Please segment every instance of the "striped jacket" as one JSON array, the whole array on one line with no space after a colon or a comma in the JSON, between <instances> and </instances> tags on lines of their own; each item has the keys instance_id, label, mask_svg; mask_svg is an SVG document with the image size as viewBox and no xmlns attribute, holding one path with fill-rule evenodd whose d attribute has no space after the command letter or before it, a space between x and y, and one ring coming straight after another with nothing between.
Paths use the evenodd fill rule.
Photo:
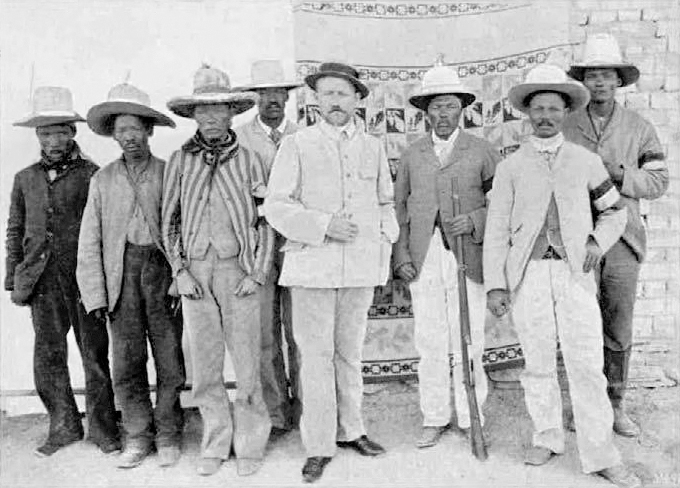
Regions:
<instances>
[{"instance_id":1,"label":"striped jacket","mask_svg":"<svg viewBox=\"0 0 680 488\"><path fill-rule=\"evenodd\" d=\"M619 238L625 227L627 214L620 201L619 193L613 184L599 156L578 145L565 141L554 162L554 169L550 172L543 158L530 142L525 143L514 153L498 165L491 190L483 246L483 264L485 290L504 289L514 292L520 285L537 238L544 224L551 198L553 194L558 208L560 231L572 273L582 275L588 236L592 235L605 253ZM591 203L597 212L594 220L591 211Z\"/></svg>"},{"instance_id":2,"label":"striped jacket","mask_svg":"<svg viewBox=\"0 0 680 488\"><path fill-rule=\"evenodd\" d=\"M190 255L207 201L206 195L211 184L215 184L226 205L240 247L238 259L243 270L258 283L264 284L270 269L273 256L274 234L272 229L263 218L259 218L254 193L256 189L266 187L267 177L263 161L257 154L241 146L233 157L222 162L214 169L203 162L202 151L197 151L187 143L179 150L174 152L165 167L162 212L162 231L163 243L170 257L174 274L187 265L186 256Z\"/></svg>"}]
</instances>

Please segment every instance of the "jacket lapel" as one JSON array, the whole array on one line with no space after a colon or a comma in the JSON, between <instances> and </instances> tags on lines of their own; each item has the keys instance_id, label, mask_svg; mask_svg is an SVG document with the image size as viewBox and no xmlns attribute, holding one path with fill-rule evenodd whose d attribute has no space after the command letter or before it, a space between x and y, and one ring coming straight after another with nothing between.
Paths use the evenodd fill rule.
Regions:
<instances>
[{"instance_id":1,"label":"jacket lapel","mask_svg":"<svg viewBox=\"0 0 680 488\"><path fill-rule=\"evenodd\" d=\"M440 164L438 158L434 150L434 144L432 140L431 133L428 133L422 140L420 149L422 154L422 159L426 165L429 165L435 168L440 169Z\"/></svg>"},{"instance_id":2,"label":"jacket lapel","mask_svg":"<svg viewBox=\"0 0 680 488\"><path fill-rule=\"evenodd\" d=\"M467 136L461 129L452 149L448 154L444 163L443 167L447 167L451 165L455 164L462 160L464 153L468 150L469 146L469 140Z\"/></svg>"},{"instance_id":3,"label":"jacket lapel","mask_svg":"<svg viewBox=\"0 0 680 488\"><path fill-rule=\"evenodd\" d=\"M593 129L592 123L590 121L586 108L583 108L574 113L574 117L576 118L576 124L580 133L584 136L583 137L595 144L598 144L598 139Z\"/></svg>"}]
</instances>

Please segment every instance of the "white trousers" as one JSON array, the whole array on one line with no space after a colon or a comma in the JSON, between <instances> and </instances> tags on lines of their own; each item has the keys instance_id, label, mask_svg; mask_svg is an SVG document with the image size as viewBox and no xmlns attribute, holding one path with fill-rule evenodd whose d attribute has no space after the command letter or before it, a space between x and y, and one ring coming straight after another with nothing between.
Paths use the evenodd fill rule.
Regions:
<instances>
[{"instance_id":1,"label":"white trousers","mask_svg":"<svg viewBox=\"0 0 680 488\"><path fill-rule=\"evenodd\" d=\"M361 359L369 309L374 293L374 287L338 288L315 288L291 287L293 327L294 338L300 354L300 382L302 393L302 413L300 421L301 439L308 456L333 456L336 450L336 441L354 440L366 433L361 414L363 391L363 384Z\"/></svg>"},{"instance_id":2,"label":"white trousers","mask_svg":"<svg viewBox=\"0 0 680 488\"><path fill-rule=\"evenodd\" d=\"M561 395L556 369L556 346L559 341L568 379L577 436L577 444L583 471L587 473L601 470L621 463L620 455L612 440L613 411L606 392L607 381L603 373L603 345L601 316L596 297L596 285L593 273L573 273L565 261L551 260L529 260L523 281L513 299L513 312L515 328L524 351L525 367L521 377L527 408L534 424L533 445L547 448L557 453L564 452L565 436L563 428Z\"/></svg>"},{"instance_id":3,"label":"white trousers","mask_svg":"<svg viewBox=\"0 0 680 488\"><path fill-rule=\"evenodd\" d=\"M444 248L441 234L438 227L432 236L427 254L418 278L410 284L415 326L415 345L420 357L418 372L421 410L423 414L423 426L442 426L451 422L452 411L451 400L451 375L453 375L454 398L459 428L467 428L471 426L461 358L461 343L459 323L459 302L457 272L458 268L454 254ZM473 364L477 400L480 413L487 394L487 380L482 365L482 356L484 349L484 326L486 306L486 298L483 286L466 279L472 344L468 351ZM452 353L453 368L449 360Z\"/></svg>"}]
</instances>

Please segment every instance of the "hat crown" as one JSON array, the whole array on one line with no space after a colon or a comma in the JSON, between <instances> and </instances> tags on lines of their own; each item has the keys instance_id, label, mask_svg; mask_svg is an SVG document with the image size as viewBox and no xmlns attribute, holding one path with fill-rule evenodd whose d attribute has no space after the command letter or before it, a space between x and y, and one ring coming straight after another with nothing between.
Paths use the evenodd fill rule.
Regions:
<instances>
[{"instance_id":1,"label":"hat crown","mask_svg":"<svg viewBox=\"0 0 680 488\"><path fill-rule=\"evenodd\" d=\"M342 73L351 77L358 79L359 77L359 72L352 67L343 63L335 62L324 62L319 66L318 73L327 72L337 72Z\"/></svg>"},{"instance_id":2,"label":"hat crown","mask_svg":"<svg viewBox=\"0 0 680 488\"><path fill-rule=\"evenodd\" d=\"M253 85L283 83L284 81L284 71L281 62L277 60L260 60L254 62L251 67L251 80Z\"/></svg>"},{"instance_id":3,"label":"hat crown","mask_svg":"<svg viewBox=\"0 0 680 488\"><path fill-rule=\"evenodd\" d=\"M570 81L565 71L558 67L550 64L541 64L530 70L525 79L525 84L562 84Z\"/></svg>"},{"instance_id":4,"label":"hat crown","mask_svg":"<svg viewBox=\"0 0 680 488\"><path fill-rule=\"evenodd\" d=\"M204 65L198 69L194 77L194 88L193 93L194 95L211 93L223 93L231 91L231 85L228 75L224 72L216 68L213 68L208 65Z\"/></svg>"},{"instance_id":5,"label":"hat crown","mask_svg":"<svg viewBox=\"0 0 680 488\"><path fill-rule=\"evenodd\" d=\"M108 102L128 102L146 106L150 106L150 98L148 94L133 85L126 83L122 83L111 88L108 95Z\"/></svg>"},{"instance_id":6,"label":"hat crown","mask_svg":"<svg viewBox=\"0 0 680 488\"><path fill-rule=\"evenodd\" d=\"M439 65L432 68L423 75L422 84L423 90L431 89L435 87L446 86L460 86L461 83L457 73L454 69L443 65Z\"/></svg>"},{"instance_id":7,"label":"hat crown","mask_svg":"<svg viewBox=\"0 0 680 488\"><path fill-rule=\"evenodd\" d=\"M33 99L33 114L52 113L65 113L67 112L74 113L73 102L73 98L69 89L64 87L38 87L34 90Z\"/></svg>"},{"instance_id":8,"label":"hat crown","mask_svg":"<svg viewBox=\"0 0 680 488\"><path fill-rule=\"evenodd\" d=\"M593 65L622 64L623 62L620 48L617 40L613 35L604 33L590 35L586 40L583 52L583 56L582 63L588 65Z\"/></svg>"}]
</instances>

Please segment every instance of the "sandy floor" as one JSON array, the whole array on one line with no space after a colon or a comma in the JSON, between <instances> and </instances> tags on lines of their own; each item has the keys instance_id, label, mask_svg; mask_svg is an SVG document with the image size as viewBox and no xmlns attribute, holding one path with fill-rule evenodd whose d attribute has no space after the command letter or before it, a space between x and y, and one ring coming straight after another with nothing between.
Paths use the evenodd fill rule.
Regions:
<instances>
[{"instance_id":1,"label":"sandy floor","mask_svg":"<svg viewBox=\"0 0 680 488\"><path fill-rule=\"evenodd\" d=\"M391 383L368 386L364 404L368 433L388 449L388 453L379 459L366 459L352 452L340 450L317 485L332 487L436 487L443 486L480 487L569 487L612 486L600 478L581 473L573 433L568 434L567 452L541 467L526 467L522 462L522 453L530 438L530 424L524 404L522 392L515 383L502 383L493 388L484 407L490 444L489 459L482 463L473 458L466 440L455 432L447 433L436 447L419 451L413 445L421 420L418 408L417 383ZM2 419L1 467L0 482L1 487L136 487L141 486L180 487L227 486L310 486L301 484L300 470L305 458L298 431L294 431L270 445L263 468L252 477L238 478L233 461L226 463L217 475L208 478L198 477L193 470L198 453L200 434L200 418L196 410L188 410L182 458L177 466L167 469L158 468L154 455L150 457L139 468L127 471L116 469L116 456L104 456L93 445L81 442L60 451L50 458L38 459L32 455L33 447L42 441L48 424L45 415L29 415ZM680 482L680 389L676 387L632 390L630 394L630 412L643 426L644 434L638 441L616 437L616 443L623 455L648 486L678 486Z\"/></svg>"}]
</instances>

